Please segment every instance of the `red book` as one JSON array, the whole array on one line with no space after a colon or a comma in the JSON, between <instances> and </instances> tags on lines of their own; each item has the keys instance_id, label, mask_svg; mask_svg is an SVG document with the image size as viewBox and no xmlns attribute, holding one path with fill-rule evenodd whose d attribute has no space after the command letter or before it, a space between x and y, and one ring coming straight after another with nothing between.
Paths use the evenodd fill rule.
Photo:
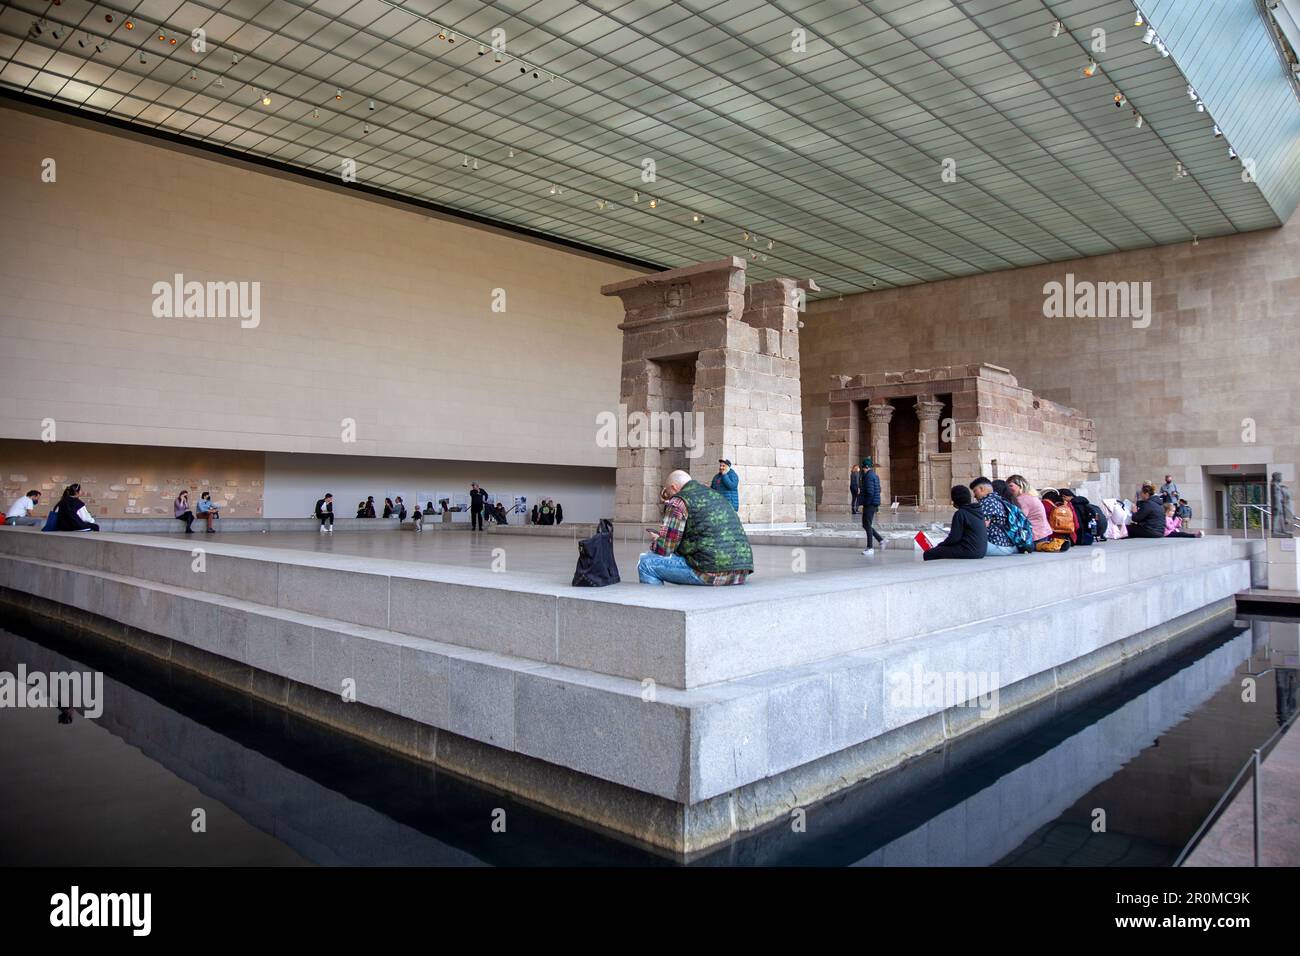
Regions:
<instances>
[{"instance_id":1,"label":"red book","mask_svg":"<svg viewBox=\"0 0 1300 956\"><path fill-rule=\"evenodd\" d=\"M914 539L916 543L920 546L923 552L931 550L934 546L930 541L923 531L918 531Z\"/></svg>"}]
</instances>

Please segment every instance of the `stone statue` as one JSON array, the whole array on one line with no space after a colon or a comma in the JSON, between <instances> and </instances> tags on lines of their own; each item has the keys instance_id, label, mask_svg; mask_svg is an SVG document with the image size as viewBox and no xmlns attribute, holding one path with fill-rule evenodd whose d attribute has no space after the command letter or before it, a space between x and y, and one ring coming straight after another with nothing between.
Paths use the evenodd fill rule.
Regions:
<instances>
[{"instance_id":1,"label":"stone statue","mask_svg":"<svg viewBox=\"0 0 1300 956\"><path fill-rule=\"evenodd\" d=\"M1294 520L1291 491L1282 481L1282 472L1273 472L1270 487L1270 504L1272 515L1272 537L1289 538L1293 536L1291 531Z\"/></svg>"}]
</instances>

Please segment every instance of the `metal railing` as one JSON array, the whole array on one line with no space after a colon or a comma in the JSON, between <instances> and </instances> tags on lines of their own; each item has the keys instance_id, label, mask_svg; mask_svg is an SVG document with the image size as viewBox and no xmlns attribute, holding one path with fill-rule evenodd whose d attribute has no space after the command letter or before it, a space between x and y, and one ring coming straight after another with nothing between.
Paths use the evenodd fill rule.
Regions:
<instances>
[{"instance_id":1,"label":"metal railing","mask_svg":"<svg viewBox=\"0 0 1300 956\"><path fill-rule=\"evenodd\" d=\"M1261 838L1261 810L1262 788L1260 780L1260 770L1264 758L1276 745L1296 721L1300 711L1295 711L1260 747L1254 748L1250 758L1244 763L1223 795L1185 846L1174 863L1174 867L1180 867L1197 847L1204 836L1239 792L1248 772L1252 772L1253 860L1253 866L1260 866Z\"/></svg>"},{"instance_id":2,"label":"metal railing","mask_svg":"<svg viewBox=\"0 0 1300 956\"><path fill-rule=\"evenodd\" d=\"M1243 533L1243 538L1250 538L1248 517L1249 509L1260 511L1261 533L1261 539L1268 537L1268 519L1272 519L1272 510L1266 506L1250 503L1238 505L1242 513ZM1292 526L1300 529L1300 518L1293 517Z\"/></svg>"}]
</instances>

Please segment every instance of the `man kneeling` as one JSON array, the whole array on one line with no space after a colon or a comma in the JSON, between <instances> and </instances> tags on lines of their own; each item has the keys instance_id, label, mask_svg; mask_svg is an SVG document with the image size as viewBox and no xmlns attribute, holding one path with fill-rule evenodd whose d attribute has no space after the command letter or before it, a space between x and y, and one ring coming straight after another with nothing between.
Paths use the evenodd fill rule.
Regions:
<instances>
[{"instance_id":1,"label":"man kneeling","mask_svg":"<svg viewBox=\"0 0 1300 956\"><path fill-rule=\"evenodd\" d=\"M662 496L665 500L663 520L660 529L645 529L653 538L650 552L640 554L638 577L642 584L736 585L744 583L753 570L752 550L736 511L722 495L694 481L687 472L678 469L669 475Z\"/></svg>"}]
</instances>

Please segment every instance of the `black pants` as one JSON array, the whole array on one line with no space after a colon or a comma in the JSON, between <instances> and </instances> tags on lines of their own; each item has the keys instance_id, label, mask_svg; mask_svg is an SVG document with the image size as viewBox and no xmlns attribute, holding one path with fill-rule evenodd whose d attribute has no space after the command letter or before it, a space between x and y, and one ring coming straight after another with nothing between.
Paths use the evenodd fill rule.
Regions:
<instances>
[{"instance_id":1,"label":"black pants","mask_svg":"<svg viewBox=\"0 0 1300 956\"><path fill-rule=\"evenodd\" d=\"M875 542L883 542L883 538L874 528L874 519L879 508L878 505L862 504L862 523L868 537L868 546L871 546L873 538Z\"/></svg>"},{"instance_id":2,"label":"black pants","mask_svg":"<svg viewBox=\"0 0 1300 956\"><path fill-rule=\"evenodd\" d=\"M1140 525L1128 525L1128 536L1131 538L1148 538L1155 539L1164 537L1163 532L1157 533L1151 531Z\"/></svg>"},{"instance_id":3,"label":"black pants","mask_svg":"<svg viewBox=\"0 0 1300 956\"><path fill-rule=\"evenodd\" d=\"M472 530L483 530L483 509L471 507L471 518Z\"/></svg>"},{"instance_id":4,"label":"black pants","mask_svg":"<svg viewBox=\"0 0 1300 956\"><path fill-rule=\"evenodd\" d=\"M970 553L958 545L939 544L923 554L923 560L956 559L976 559L985 557L985 554L974 554Z\"/></svg>"},{"instance_id":5,"label":"black pants","mask_svg":"<svg viewBox=\"0 0 1300 956\"><path fill-rule=\"evenodd\" d=\"M857 514L860 501L860 494L851 492L851 508L852 514Z\"/></svg>"},{"instance_id":6,"label":"black pants","mask_svg":"<svg viewBox=\"0 0 1300 956\"><path fill-rule=\"evenodd\" d=\"M185 522L186 532L192 532L192 525L194 518L193 512L188 510L178 516L176 516L178 520Z\"/></svg>"},{"instance_id":7,"label":"black pants","mask_svg":"<svg viewBox=\"0 0 1300 956\"><path fill-rule=\"evenodd\" d=\"M334 517L333 513L325 513L318 516L319 520L322 527L328 526L332 528L334 521Z\"/></svg>"}]
</instances>

